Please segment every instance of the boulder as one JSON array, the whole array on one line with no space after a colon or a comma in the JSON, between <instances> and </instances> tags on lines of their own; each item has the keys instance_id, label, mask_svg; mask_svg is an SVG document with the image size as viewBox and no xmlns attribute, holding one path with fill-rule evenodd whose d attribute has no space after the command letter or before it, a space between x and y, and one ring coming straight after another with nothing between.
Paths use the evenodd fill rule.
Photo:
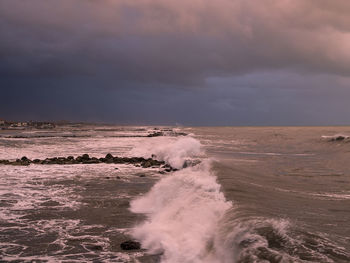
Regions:
<instances>
[{"instance_id":1,"label":"boulder","mask_svg":"<svg viewBox=\"0 0 350 263\"><path fill-rule=\"evenodd\" d=\"M21 161L29 161L29 159L25 156L24 155L21 159Z\"/></svg>"},{"instance_id":2,"label":"boulder","mask_svg":"<svg viewBox=\"0 0 350 263\"><path fill-rule=\"evenodd\" d=\"M142 162L141 165L143 168L148 168L152 166L152 163L149 161L145 161L147 162Z\"/></svg>"},{"instance_id":3,"label":"boulder","mask_svg":"<svg viewBox=\"0 0 350 263\"><path fill-rule=\"evenodd\" d=\"M113 159L113 155L109 153L105 156L105 159Z\"/></svg>"},{"instance_id":4,"label":"boulder","mask_svg":"<svg viewBox=\"0 0 350 263\"><path fill-rule=\"evenodd\" d=\"M85 161L90 159L89 155L88 154L83 154L81 157L83 158L81 159Z\"/></svg>"}]
</instances>

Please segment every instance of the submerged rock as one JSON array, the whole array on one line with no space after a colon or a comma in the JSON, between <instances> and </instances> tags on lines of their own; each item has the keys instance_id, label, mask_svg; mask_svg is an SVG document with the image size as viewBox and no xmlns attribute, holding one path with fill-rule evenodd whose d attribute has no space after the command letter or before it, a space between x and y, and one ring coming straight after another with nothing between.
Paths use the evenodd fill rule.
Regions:
<instances>
[{"instance_id":1,"label":"submerged rock","mask_svg":"<svg viewBox=\"0 0 350 263\"><path fill-rule=\"evenodd\" d=\"M139 242L131 240L127 240L129 241L126 241L120 244L121 249L126 250L132 250L139 249L141 248L141 244Z\"/></svg>"}]
</instances>

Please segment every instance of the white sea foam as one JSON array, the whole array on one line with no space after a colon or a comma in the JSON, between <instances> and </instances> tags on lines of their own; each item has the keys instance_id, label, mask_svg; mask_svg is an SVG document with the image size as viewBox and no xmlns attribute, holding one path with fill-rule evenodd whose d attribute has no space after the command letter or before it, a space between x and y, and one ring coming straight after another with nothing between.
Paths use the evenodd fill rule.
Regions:
<instances>
[{"instance_id":1,"label":"white sea foam","mask_svg":"<svg viewBox=\"0 0 350 263\"><path fill-rule=\"evenodd\" d=\"M142 246L150 251L150 253L163 253L162 258L162 262L172 263L183 262L220 262L214 251L210 249L214 242L220 220L232 204L226 200L223 194L220 190L220 185L216 182L216 178L210 171L210 165L207 161L198 166L184 169L162 179L153 187L149 193L131 202L131 211L135 213L141 213L147 215L147 220L140 225L135 227L131 232L134 237L142 242Z\"/></svg>"},{"instance_id":2,"label":"white sea foam","mask_svg":"<svg viewBox=\"0 0 350 263\"><path fill-rule=\"evenodd\" d=\"M201 154L201 145L199 141L191 137L172 138L168 137L155 137L157 138L152 138L148 141L137 147L131 150L130 155L137 156L141 156L147 158L149 158L155 155L155 159L164 161L170 164L172 167L180 169L183 165L186 159L193 158Z\"/></svg>"},{"instance_id":3,"label":"white sea foam","mask_svg":"<svg viewBox=\"0 0 350 263\"><path fill-rule=\"evenodd\" d=\"M329 135L325 136L327 135L324 135L320 137L324 139L334 140L342 138L345 139L349 139L350 137L350 136L345 134L339 134L341 133L333 135L327 136Z\"/></svg>"},{"instance_id":4,"label":"white sea foam","mask_svg":"<svg viewBox=\"0 0 350 263\"><path fill-rule=\"evenodd\" d=\"M132 201L130 208L132 212L146 215L147 219L142 223L130 230L130 234L136 239L140 241L143 247L151 254L161 254L161 263L226 263L237 262L244 258L250 260L258 259L262 248L273 257L285 258L291 260L288 256L269 249L269 242L265 236L259 233L258 229L268 229L279 236L286 237L287 221L281 220L251 219L244 220L236 213L234 205L226 200L215 175L211 170L211 160L204 160L201 164L194 167L185 168L163 178L146 194ZM199 154L201 144L192 138L182 138L175 141L161 139L162 143L152 148L150 144L134 150L146 157L153 153L176 167L182 167L182 163L185 159Z\"/></svg>"}]
</instances>

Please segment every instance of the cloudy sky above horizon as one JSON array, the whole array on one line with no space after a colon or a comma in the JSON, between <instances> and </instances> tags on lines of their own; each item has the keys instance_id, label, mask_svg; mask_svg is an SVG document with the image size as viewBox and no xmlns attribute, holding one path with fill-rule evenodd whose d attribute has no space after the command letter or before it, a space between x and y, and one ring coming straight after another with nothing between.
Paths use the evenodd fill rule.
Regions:
<instances>
[{"instance_id":1,"label":"cloudy sky above horizon","mask_svg":"<svg viewBox=\"0 0 350 263\"><path fill-rule=\"evenodd\" d=\"M346 0L265 0L254 1L238 0L136 0L0 0L0 119L93 121L129 124L238 125L335 125L350 124L350 2Z\"/></svg>"}]
</instances>

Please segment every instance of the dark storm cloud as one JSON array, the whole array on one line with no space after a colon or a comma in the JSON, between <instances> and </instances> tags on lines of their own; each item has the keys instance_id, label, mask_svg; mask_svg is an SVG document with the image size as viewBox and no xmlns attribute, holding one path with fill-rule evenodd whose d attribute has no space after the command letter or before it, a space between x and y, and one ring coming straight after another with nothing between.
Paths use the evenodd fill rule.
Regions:
<instances>
[{"instance_id":1,"label":"dark storm cloud","mask_svg":"<svg viewBox=\"0 0 350 263\"><path fill-rule=\"evenodd\" d=\"M350 2L343 0L328 1L322 0L266 0L256 1L234 0L198 0L194 1L144 0L133 1L127 0L30 0L2 0L0 4L0 87L2 94L1 113L14 118L72 118L87 120L113 120L127 122L169 122L228 124L281 123L286 119L295 123L318 119L319 106L330 102L329 116L336 115L339 122L347 119L348 110L343 98L349 83L350 67ZM325 98L339 98L339 103ZM300 114L300 108L310 109ZM342 96L334 95L335 90ZM139 112L145 113L141 119Z\"/></svg>"},{"instance_id":2,"label":"dark storm cloud","mask_svg":"<svg viewBox=\"0 0 350 263\"><path fill-rule=\"evenodd\" d=\"M234 75L263 70L270 70L283 68L297 71L326 72L342 75L349 75L350 71L349 31L350 27L350 4L346 1L278 1L266 0L253 3L241 0L197 1L166 1L162 0L118 1L90 1L82 0L70 1L34 0L30 1L4 0L0 4L1 30L1 76L12 75L58 76L67 75L112 74L120 81L175 82L201 82L205 77L219 75Z\"/></svg>"}]
</instances>

